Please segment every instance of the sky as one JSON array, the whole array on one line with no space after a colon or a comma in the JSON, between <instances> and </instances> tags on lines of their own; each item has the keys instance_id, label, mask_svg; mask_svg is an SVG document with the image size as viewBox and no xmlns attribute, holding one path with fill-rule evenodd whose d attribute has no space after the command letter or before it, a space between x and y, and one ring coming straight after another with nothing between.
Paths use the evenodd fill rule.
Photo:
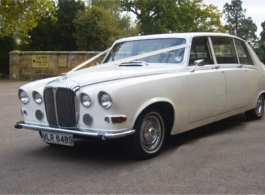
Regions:
<instances>
[{"instance_id":1,"label":"sky","mask_svg":"<svg viewBox=\"0 0 265 195\"><path fill-rule=\"evenodd\" d=\"M265 21L265 0L241 0L242 2L242 8L247 10L245 14L246 18L251 17L253 21L257 26L258 28L257 33L258 37L259 35L262 30L261 23ZM208 5L208 4L212 4L218 7L222 13L223 7L226 3L231 3L231 0L203 0L204 3Z\"/></svg>"}]
</instances>

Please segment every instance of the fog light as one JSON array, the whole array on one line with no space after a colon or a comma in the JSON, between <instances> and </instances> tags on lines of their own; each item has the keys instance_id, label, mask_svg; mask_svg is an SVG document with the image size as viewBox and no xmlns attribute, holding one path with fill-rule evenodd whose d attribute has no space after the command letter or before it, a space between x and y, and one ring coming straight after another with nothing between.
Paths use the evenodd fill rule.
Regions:
<instances>
[{"instance_id":1,"label":"fog light","mask_svg":"<svg viewBox=\"0 0 265 195\"><path fill-rule=\"evenodd\" d=\"M35 116L38 120L42 120L44 116L43 112L39 110L36 110L35 115Z\"/></svg>"},{"instance_id":2,"label":"fog light","mask_svg":"<svg viewBox=\"0 0 265 195\"><path fill-rule=\"evenodd\" d=\"M23 109L22 108L21 112L23 116L27 116L27 111Z\"/></svg>"},{"instance_id":3,"label":"fog light","mask_svg":"<svg viewBox=\"0 0 265 195\"><path fill-rule=\"evenodd\" d=\"M83 116L83 120L84 124L88 125L88 126L92 125L93 121L92 115L91 117L89 114L86 114Z\"/></svg>"}]
</instances>

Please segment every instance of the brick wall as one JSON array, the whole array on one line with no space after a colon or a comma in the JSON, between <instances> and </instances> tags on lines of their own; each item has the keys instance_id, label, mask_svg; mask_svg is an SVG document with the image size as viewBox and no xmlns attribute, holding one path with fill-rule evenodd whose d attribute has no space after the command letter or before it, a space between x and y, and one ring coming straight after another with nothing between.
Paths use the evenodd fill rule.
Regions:
<instances>
[{"instance_id":1,"label":"brick wall","mask_svg":"<svg viewBox=\"0 0 265 195\"><path fill-rule=\"evenodd\" d=\"M65 72L69 71L78 65L101 52L75 52L43 51L37 52L29 51L25 52L19 51L13 51L9 53L10 72L9 77L13 80L33 80L45 78L60 75ZM100 63L104 57L100 57L100 58L93 61L87 66L93 66L96 62Z\"/></svg>"}]
</instances>

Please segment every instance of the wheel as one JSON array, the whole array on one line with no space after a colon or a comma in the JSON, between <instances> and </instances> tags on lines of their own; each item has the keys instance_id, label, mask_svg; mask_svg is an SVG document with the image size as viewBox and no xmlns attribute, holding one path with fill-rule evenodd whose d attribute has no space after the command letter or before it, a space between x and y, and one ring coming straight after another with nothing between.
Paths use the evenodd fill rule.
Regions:
<instances>
[{"instance_id":1,"label":"wheel","mask_svg":"<svg viewBox=\"0 0 265 195\"><path fill-rule=\"evenodd\" d=\"M258 98L256 107L253 109L246 112L245 113L246 117L249 119L259 119L263 116L264 110L264 97L262 93Z\"/></svg>"},{"instance_id":2,"label":"wheel","mask_svg":"<svg viewBox=\"0 0 265 195\"><path fill-rule=\"evenodd\" d=\"M140 115L136 121L134 128L136 131L136 133L129 137L129 142L128 140L127 144L129 150L136 158L141 159L148 159L158 155L162 148L165 138L165 129L163 117L160 115L158 111L149 109L147 110L146 110L141 114Z\"/></svg>"}]
</instances>

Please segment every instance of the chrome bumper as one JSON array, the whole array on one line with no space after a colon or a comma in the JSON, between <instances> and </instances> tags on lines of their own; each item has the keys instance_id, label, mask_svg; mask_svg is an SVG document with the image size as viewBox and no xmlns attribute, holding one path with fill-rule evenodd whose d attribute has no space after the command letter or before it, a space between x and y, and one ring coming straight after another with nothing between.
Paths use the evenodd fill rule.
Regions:
<instances>
[{"instance_id":1,"label":"chrome bumper","mask_svg":"<svg viewBox=\"0 0 265 195\"><path fill-rule=\"evenodd\" d=\"M93 137L100 138L103 140L110 139L114 139L122 137L135 133L135 130L125 130L115 131L105 132L89 130L85 131L82 131L74 129L65 129L52 127L46 126L37 125L33 124L28 124L22 121L16 123L15 128L20 129L24 128L26 129L38 131L46 131L50 132L63 133L76 135Z\"/></svg>"}]
</instances>

